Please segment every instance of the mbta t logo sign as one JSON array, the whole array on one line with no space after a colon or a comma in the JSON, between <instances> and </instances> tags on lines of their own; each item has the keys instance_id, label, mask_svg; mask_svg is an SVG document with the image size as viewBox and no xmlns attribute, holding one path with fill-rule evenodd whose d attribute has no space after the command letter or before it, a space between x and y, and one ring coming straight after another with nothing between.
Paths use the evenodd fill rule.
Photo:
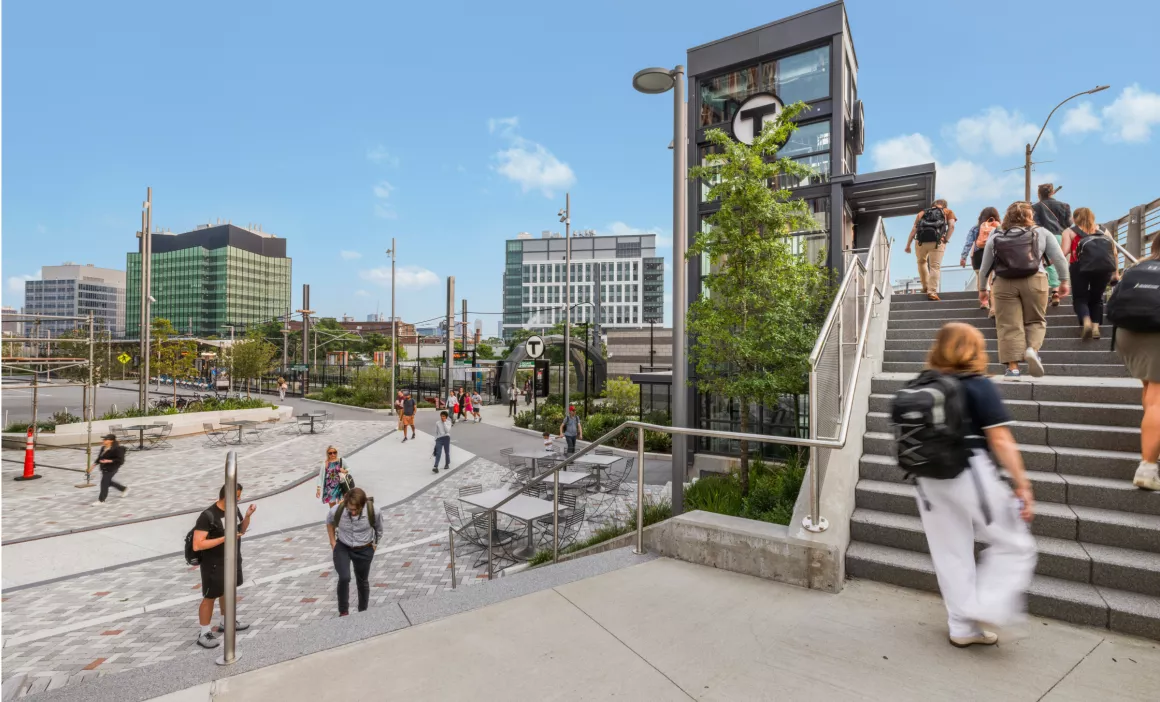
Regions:
<instances>
[{"instance_id":1,"label":"mbta t logo sign","mask_svg":"<svg viewBox=\"0 0 1160 702\"><path fill-rule=\"evenodd\" d=\"M733 118L732 125L733 137L744 144L752 144L755 136L759 134L764 123L774 121L783 108L781 101L774 95L767 93L761 93L752 96L743 103Z\"/></svg>"},{"instance_id":2,"label":"mbta t logo sign","mask_svg":"<svg viewBox=\"0 0 1160 702\"><path fill-rule=\"evenodd\" d=\"M543 355L545 348L544 340L538 336L530 336L525 342L525 350L529 358L534 359L538 359Z\"/></svg>"}]
</instances>

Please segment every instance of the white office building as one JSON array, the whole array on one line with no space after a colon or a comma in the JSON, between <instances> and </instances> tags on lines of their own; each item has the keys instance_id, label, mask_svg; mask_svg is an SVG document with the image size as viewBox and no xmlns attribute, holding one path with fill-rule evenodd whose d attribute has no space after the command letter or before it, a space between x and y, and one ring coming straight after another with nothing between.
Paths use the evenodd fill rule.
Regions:
<instances>
[{"instance_id":1,"label":"white office building","mask_svg":"<svg viewBox=\"0 0 1160 702\"><path fill-rule=\"evenodd\" d=\"M85 316L92 312L95 319L97 332L110 331L113 338L123 338L125 334L126 277L125 271L94 267L90 264L82 265L67 262L58 266L42 266L41 279L25 281L24 314L41 314L49 316ZM40 335L55 337L66 331L83 328L87 331L87 324L77 321L58 320L43 322L37 327ZM26 331L31 334L35 325L29 321L25 321Z\"/></svg>"},{"instance_id":2,"label":"white office building","mask_svg":"<svg viewBox=\"0 0 1160 702\"><path fill-rule=\"evenodd\" d=\"M572 322L577 323L598 321L603 328L640 328L663 319L664 261L656 254L656 236L651 234L624 236L594 236L588 231L572 237L571 272ZM503 332L505 339L516 329L546 330L565 318L565 265L566 239L546 230L538 240L525 232L506 242L504 284L504 309ZM597 306L601 315L597 321Z\"/></svg>"}]
</instances>

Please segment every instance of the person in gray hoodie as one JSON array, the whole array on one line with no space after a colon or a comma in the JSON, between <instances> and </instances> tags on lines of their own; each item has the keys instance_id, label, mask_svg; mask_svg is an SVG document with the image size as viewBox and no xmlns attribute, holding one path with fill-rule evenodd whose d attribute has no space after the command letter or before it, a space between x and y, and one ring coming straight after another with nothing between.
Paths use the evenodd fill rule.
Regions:
<instances>
[{"instance_id":1,"label":"person in gray hoodie","mask_svg":"<svg viewBox=\"0 0 1160 702\"><path fill-rule=\"evenodd\" d=\"M434 466L431 472L438 473L439 469L439 461L441 452L445 455L445 461L444 470L448 470L450 466L450 433L452 426L448 411L445 410L440 412L440 416L435 426L435 441Z\"/></svg>"},{"instance_id":2,"label":"person in gray hoodie","mask_svg":"<svg viewBox=\"0 0 1160 702\"><path fill-rule=\"evenodd\" d=\"M1068 267L1060 246L1049 230L1035 225L1031 202L1019 201L1008 206L1000 230L988 237L978 275L985 281L993 271L995 278L989 290L980 291L980 303L987 304L989 295L993 296L1000 362L1006 365L1005 379L1016 380L1020 379L1019 363L1025 360L1032 377L1044 376L1044 368L1038 352L1045 336L1049 286L1044 263L1045 256L1060 274L1059 295L1066 296L1069 291Z\"/></svg>"}]
</instances>

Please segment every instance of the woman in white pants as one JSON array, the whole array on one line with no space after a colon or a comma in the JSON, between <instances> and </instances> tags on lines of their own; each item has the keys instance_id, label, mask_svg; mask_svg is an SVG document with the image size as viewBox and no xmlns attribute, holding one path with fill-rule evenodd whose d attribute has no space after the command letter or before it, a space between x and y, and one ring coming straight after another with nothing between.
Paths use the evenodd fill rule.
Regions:
<instances>
[{"instance_id":1,"label":"woman in white pants","mask_svg":"<svg viewBox=\"0 0 1160 702\"><path fill-rule=\"evenodd\" d=\"M984 629L985 623L999 627L1017 625L1025 619L1025 593L1033 577L1037 557L1035 543L1027 525L1034 515L1034 499L1017 445L1007 425L1013 420L991 381L984 375L988 361L983 336L974 326L951 322L940 329L926 363L932 369L958 376L966 410L967 446L973 450L968 467L952 480L917 478L919 508L939 586L947 609L950 643L958 647L997 644L998 634ZM1002 463L1014 485L1014 494L999 475L987 449ZM987 546L976 565L974 547L976 539Z\"/></svg>"}]
</instances>

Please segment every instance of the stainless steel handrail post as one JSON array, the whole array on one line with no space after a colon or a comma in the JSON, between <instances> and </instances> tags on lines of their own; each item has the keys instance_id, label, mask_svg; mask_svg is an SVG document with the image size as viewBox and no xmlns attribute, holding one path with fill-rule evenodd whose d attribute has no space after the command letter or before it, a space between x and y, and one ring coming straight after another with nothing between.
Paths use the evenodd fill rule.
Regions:
<instances>
[{"instance_id":1,"label":"stainless steel handrail post","mask_svg":"<svg viewBox=\"0 0 1160 702\"><path fill-rule=\"evenodd\" d=\"M453 526L449 526L449 550L450 556L451 584L453 590L457 588L457 580L455 558L455 551L454 530Z\"/></svg>"},{"instance_id":2,"label":"stainless steel handrail post","mask_svg":"<svg viewBox=\"0 0 1160 702\"><path fill-rule=\"evenodd\" d=\"M814 533L822 532L828 528L828 523L820 514L820 480L818 455L819 447L815 444L810 449L809 469L810 473L809 497L810 507L810 513L803 521L803 528ZM812 369L809 375L809 408L810 440L817 442L817 424L816 392L817 372Z\"/></svg>"},{"instance_id":3,"label":"stainless steel handrail post","mask_svg":"<svg viewBox=\"0 0 1160 702\"><path fill-rule=\"evenodd\" d=\"M554 470L553 475L553 563L558 563L558 555L559 517L558 503L559 493L559 470ZM567 372L567 366L564 371Z\"/></svg>"},{"instance_id":4,"label":"stainless steel handrail post","mask_svg":"<svg viewBox=\"0 0 1160 702\"><path fill-rule=\"evenodd\" d=\"M495 508L489 511L488 526L488 556L487 579L490 581L493 577L493 535L495 527L495 521L496 513Z\"/></svg>"},{"instance_id":5,"label":"stainless steel handrail post","mask_svg":"<svg viewBox=\"0 0 1160 702\"><path fill-rule=\"evenodd\" d=\"M644 518L643 514L644 504L644 484L643 479L644 475L645 429L638 426L637 433L637 483L636 528L637 532L635 554L644 556L645 552L643 542L643 528Z\"/></svg>"},{"instance_id":6,"label":"stainless steel handrail post","mask_svg":"<svg viewBox=\"0 0 1160 702\"><path fill-rule=\"evenodd\" d=\"M237 503L237 456L235 451L229 451L226 458L225 467L225 519L224 590L220 606L225 626L222 656L215 662L220 665L232 665L238 658L236 647L236 605L238 542Z\"/></svg>"}]
</instances>

